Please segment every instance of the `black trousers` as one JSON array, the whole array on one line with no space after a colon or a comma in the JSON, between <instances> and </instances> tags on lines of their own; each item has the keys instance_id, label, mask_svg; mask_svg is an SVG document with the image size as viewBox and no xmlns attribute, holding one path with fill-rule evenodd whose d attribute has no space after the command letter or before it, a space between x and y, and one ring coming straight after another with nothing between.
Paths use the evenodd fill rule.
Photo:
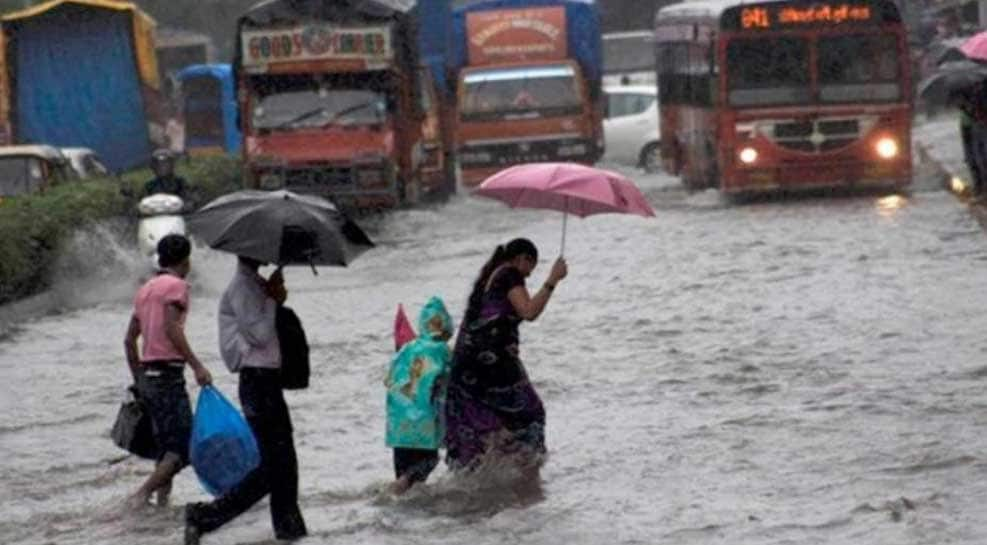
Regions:
<instances>
[{"instance_id":1,"label":"black trousers","mask_svg":"<svg viewBox=\"0 0 987 545\"><path fill-rule=\"evenodd\" d=\"M428 477L437 466L439 461L439 454L438 450L434 450L403 448L393 448L393 459L396 478L407 476L412 483L425 482Z\"/></svg>"},{"instance_id":2,"label":"black trousers","mask_svg":"<svg viewBox=\"0 0 987 545\"><path fill-rule=\"evenodd\" d=\"M970 170L973 178L974 192L980 196L983 192L987 175L987 126L979 122L974 122L970 128L970 142L973 164Z\"/></svg>"},{"instance_id":3,"label":"black trousers","mask_svg":"<svg viewBox=\"0 0 987 545\"><path fill-rule=\"evenodd\" d=\"M982 144L976 140L973 127L969 125L961 124L960 129L965 161L971 174L973 187L975 193L982 189L983 174L981 171L981 165L982 161L980 157L981 153Z\"/></svg>"},{"instance_id":4,"label":"black trousers","mask_svg":"<svg viewBox=\"0 0 987 545\"><path fill-rule=\"evenodd\" d=\"M298 470L290 417L280 384L278 371L252 368L246 368L240 371L239 395L245 418L251 427L259 445L261 464L230 492L212 502L191 505L187 514L188 521L198 527L201 532L210 532L222 526L247 510L266 495L270 494L270 509L275 536L279 539L299 538L307 533L298 503Z\"/></svg>"}]
</instances>

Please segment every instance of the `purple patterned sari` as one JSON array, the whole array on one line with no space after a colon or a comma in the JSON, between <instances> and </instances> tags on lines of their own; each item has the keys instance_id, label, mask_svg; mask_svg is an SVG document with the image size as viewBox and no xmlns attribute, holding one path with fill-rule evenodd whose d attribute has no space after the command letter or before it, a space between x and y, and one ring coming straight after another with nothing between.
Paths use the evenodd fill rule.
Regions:
<instances>
[{"instance_id":1,"label":"purple patterned sari","mask_svg":"<svg viewBox=\"0 0 987 545\"><path fill-rule=\"evenodd\" d=\"M519 357L519 325L521 321L506 295L512 288L524 284L524 278L516 268L507 268L497 272L483 298L478 312L467 312L467 316L479 316L468 323L461 324L453 358L445 405L447 462L453 469L470 467L480 462L481 456L489 452L511 455L536 456L545 453L545 412L541 401L530 381Z\"/></svg>"}]
</instances>

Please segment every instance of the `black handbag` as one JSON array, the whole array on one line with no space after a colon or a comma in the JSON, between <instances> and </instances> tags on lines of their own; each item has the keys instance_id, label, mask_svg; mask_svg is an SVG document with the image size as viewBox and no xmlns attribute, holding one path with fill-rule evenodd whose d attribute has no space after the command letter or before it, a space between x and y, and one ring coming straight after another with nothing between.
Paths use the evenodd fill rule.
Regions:
<instances>
[{"instance_id":1,"label":"black handbag","mask_svg":"<svg viewBox=\"0 0 987 545\"><path fill-rule=\"evenodd\" d=\"M281 385L283 389L303 389L308 387L310 374L309 347L305 333L300 320L295 312L289 307L278 305L276 313L276 327L281 354Z\"/></svg>"},{"instance_id":2,"label":"black handbag","mask_svg":"<svg viewBox=\"0 0 987 545\"><path fill-rule=\"evenodd\" d=\"M153 424L149 413L145 409L134 387L130 387L130 391L133 397L121 404L115 422L111 431L111 438L117 446L140 457L154 460L158 458L159 450L153 434Z\"/></svg>"}]
</instances>

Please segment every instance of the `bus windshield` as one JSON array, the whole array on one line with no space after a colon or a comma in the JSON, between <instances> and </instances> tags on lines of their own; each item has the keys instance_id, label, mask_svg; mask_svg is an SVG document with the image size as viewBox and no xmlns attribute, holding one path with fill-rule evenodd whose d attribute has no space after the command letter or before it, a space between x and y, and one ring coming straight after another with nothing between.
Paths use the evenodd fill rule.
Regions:
<instances>
[{"instance_id":1,"label":"bus windshield","mask_svg":"<svg viewBox=\"0 0 987 545\"><path fill-rule=\"evenodd\" d=\"M809 56L809 41L804 37L765 37L761 38L741 38L730 41L727 48L727 68L730 104L737 106L805 104L811 100Z\"/></svg>"},{"instance_id":2,"label":"bus windshield","mask_svg":"<svg viewBox=\"0 0 987 545\"><path fill-rule=\"evenodd\" d=\"M463 81L464 94L461 100L461 115L464 120L483 120L570 115L581 111L580 95L575 72L570 65L530 68L515 68L475 71L464 76Z\"/></svg>"},{"instance_id":3,"label":"bus windshield","mask_svg":"<svg viewBox=\"0 0 987 545\"><path fill-rule=\"evenodd\" d=\"M898 46L895 35L858 34L854 35L824 36L818 40L819 76L819 94L821 102L829 102L894 101L900 98Z\"/></svg>"},{"instance_id":4,"label":"bus windshield","mask_svg":"<svg viewBox=\"0 0 987 545\"><path fill-rule=\"evenodd\" d=\"M807 104L818 102L831 103L885 102L900 100L901 96L900 69L897 37L892 34L860 33L856 34L822 35L817 38L790 36L745 37L731 40L727 47L728 100L731 105L737 107L770 106ZM817 66L810 66L810 51L814 47ZM817 93L813 93L812 72L817 75Z\"/></svg>"}]
</instances>

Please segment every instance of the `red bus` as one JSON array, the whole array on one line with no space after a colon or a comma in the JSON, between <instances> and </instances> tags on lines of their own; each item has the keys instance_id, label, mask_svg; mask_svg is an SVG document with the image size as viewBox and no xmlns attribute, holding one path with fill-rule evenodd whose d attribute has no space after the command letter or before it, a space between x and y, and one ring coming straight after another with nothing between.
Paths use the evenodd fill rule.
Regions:
<instances>
[{"instance_id":1,"label":"red bus","mask_svg":"<svg viewBox=\"0 0 987 545\"><path fill-rule=\"evenodd\" d=\"M912 89L905 25L893 0L855 0L839 1L772 0L748 2L740 0L698 0L667 6L656 13L655 36L658 86L661 104L661 159L667 171L680 176L685 186L694 189L714 187L728 194L816 188L867 187L901 189L912 183L911 145Z\"/></svg>"}]
</instances>

